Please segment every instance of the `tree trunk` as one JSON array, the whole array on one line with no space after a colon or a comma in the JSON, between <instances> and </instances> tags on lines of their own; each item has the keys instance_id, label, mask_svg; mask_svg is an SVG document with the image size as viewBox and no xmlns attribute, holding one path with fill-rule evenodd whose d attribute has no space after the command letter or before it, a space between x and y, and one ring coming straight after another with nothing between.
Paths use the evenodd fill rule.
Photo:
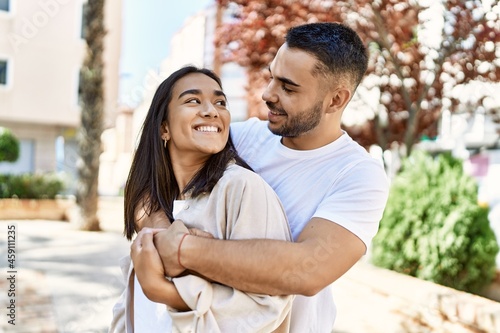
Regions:
<instances>
[{"instance_id":1,"label":"tree trunk","mask_svg":"<svg viewBox=\"0 0 500 333\"><path fill-rule=\"evenodd\" d=\"M85 38L87 45L87 52L81 72L81 126L78 134L79 156L78 168L79 182L77 190L77 197L78 213L75 221L81 230L94 231L100 230L99 220L97 216L98 200L98 188L99 160L101 152L101 135L103 131L104 96L103 89L103 73L104 69L103 56L105 31L104 26L104 0L88 0L84 13L86 22L85 33Z\"/></svg>"}]
</instances>

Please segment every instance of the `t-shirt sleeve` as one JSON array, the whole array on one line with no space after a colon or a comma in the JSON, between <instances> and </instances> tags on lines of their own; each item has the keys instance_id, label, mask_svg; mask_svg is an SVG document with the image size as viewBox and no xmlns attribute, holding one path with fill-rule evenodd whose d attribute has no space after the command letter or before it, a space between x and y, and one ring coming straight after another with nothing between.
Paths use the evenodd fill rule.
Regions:
<instances>
[{"instance_id":1,"label":"t-shirt sleeve","mask_svg":"<svg viewBox=\"0 0 500 333\"><path fill-rule=\"evenodd\" d=\"M356 163L346 169L344 173L331 187L327 195L322 201L313 215L313 217L325 218L342 226L353 233L363 241L367 248L370 246L372 239L378 231L379 224L383 214L388 195L388 191L389 187L387 178L384 170L375 160Z\"/></svg>"},{"instance_id":2,"label":"t-shirt sleeve","mask_svg":"<svg viewBox=\"0 0 500 333\"><path fill-rule=\"evenodd\" d=\"M172 279L181 297L193 311L179 312L169 309L172 318L175 331L186 332L195 327L197 332L272 332L288 317L294 296L271 296L244 292L224 285L207 281L196 276L190 275ZM215 215L222 226L226 239L270 238L291 241L291 235L283 208L273 190L256 174L244 171L222 178L211 197L216 198L218 203L209 201L209 206L216 211L211 211L210 216Z\"/></svg>"}]
</instances>

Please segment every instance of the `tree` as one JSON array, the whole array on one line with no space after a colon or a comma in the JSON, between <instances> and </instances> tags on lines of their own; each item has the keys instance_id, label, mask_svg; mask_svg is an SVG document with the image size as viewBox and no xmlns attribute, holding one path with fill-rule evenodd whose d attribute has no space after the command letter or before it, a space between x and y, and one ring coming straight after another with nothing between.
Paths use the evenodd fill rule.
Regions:
<instances>
[{"instance_id":1,"label":"tree","mask_svg":"<svg viewBox=\"0 0 500 333\"><path fill-rule=\"evenodd\" d=\"M105 31L104 24L104 0L88 0L85 10L84 17L86 24L84 33L87 46L87 51L81 72L81 124L78 135L79 155L79 160L77 164L79 179L77 191L77 203L79 211L75 221L82 230L95 231L101 230L97 215L98 201L98 187L99 159L102 151L101 142L101 135L103 131L103 109L104 105L103 94L103 75L104 69L103 56Z\"/></svg>"},{"instance_id":2,"label":"tree","mask_svg":"<svg viewBox=\"0 0 500 333\"><path fill-rule=\"evenodd\" d=\"M449 94L454 86L476 80L487 82L498 82L500 77L500 64L498 60L500 49L500 34L499 3L486 0L463 0L431 1L427 4L423 1L405 0L363 0L269 1L241 0L235 1L219 0L221 6L232 6L234 20L222 25L218 31L217 45L223 48L224 61L235 61L248 69L250 110L256 109L255 104L263 107L260 97L265 81L263 70L275 55L287 29L300 23L320 21L337 21L345 23L358 31L370 50L370 65L363 85L378 90L378 103L365 103L361 107L367 112L372 114L372 118L362 126L347 127L348 132L365 147L377 143L386 149L393 142L405 143L409 154L414 143L423 135L435 138L437 131L437 122L444 107L455 113L459 108L459 102ZM442 12L442 22L438 19L430 20L430 14ZM437 21L442 24L435 27L429 25ZM356 94L362 102L363 94Z\"/></svg>"},{"instance_id":3,"label":"tree","mask_svg":"<svg viewBox=\"0 0 500 333\"><path fill-rule=\"evenodd\" d=\"M371 58L368 74L380 92L379 106L370 125L376 134L376 142L386 149L391 142L396 141L404 143L409 154L413 146L422 134L434 138L437 133L437 123L443 108L455 112L459 110L459 101L450 94L455 86L477 80L484 82L498 82L500 78L500 63L497 56L500 51L500 33L499 4L488 1L472 0L425 1L396 1L384 0L378 1L358 0L345 2L350 8L351 12L360 14L345 17L369 45Z\"/></svg>"},{"instance_id":4,"label":"tree","mask_svg":"<svg viewBox=\"0 0 500 333\"><path fill-rule=\"evenodd\" d=\"M6 161L7 162L15 162L19 157L19 141L12 133L9 129L0 126L0 162Z\"/></svg>"}]
</instances>

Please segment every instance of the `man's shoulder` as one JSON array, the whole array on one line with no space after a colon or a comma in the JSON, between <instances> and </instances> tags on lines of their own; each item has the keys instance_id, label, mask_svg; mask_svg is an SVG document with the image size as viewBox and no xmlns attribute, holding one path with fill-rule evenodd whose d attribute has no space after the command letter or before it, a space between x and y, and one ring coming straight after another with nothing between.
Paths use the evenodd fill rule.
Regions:
<instances>
[{"instance_id":1,"label":"man's shoulder","mask_svg":"<svg viewBox=\"0 0 500 333\"><path fill-rule=\"evenodd\" d=\"M355 141L346 133L342 144L342 148L338 151L349 161L355 163L379 164L379 160L378 160L368 152L365 148Z\"/></svg>"},{"instance_id":2,"label":"man's shoulder","mask_svg":"<svg viewBox=\"0 0 500 333\"><path fill-rule=\"evenodd\" d=\"M275 137L268 128L268 122L255 118L251 118L246 121L231 123L231 137L235 147L241 156L249 163L254 162L253 159L257 151L260 151L261 147L266 147L269 142Z\"/></svg>"},{"instance_id":3,"label":"man's shoulder","mask_svg":"<svg viewBox=\"0 0 500 333\"><path fill-rule=\"evenodd\" d=\"M235 122L231 123L231 131L233 135L243 135L248 132L257 132L255 131L261 132L265 131L270 133L267 127L267 121L261 120L255 116L244 121Z\"/></svg>"}]
</instances>

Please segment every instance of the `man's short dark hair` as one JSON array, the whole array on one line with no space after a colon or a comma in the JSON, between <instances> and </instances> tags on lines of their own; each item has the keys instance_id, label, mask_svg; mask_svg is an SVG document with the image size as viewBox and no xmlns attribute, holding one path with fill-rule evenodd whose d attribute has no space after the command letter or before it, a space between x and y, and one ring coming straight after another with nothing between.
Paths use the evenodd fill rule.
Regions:
<instances>
[{"instance_id":1,"label":"man's short dark hair","mask_svg":"<svg viewBox=\"0 0 500 333\"><path fill-rule=\"evenodd\" d=\"M323 75L336 77L348 75L355 88L361 81L367 69L368 59L367 51L365 46L356 32L352 29L340 23L328 23L314 23L301 25L291 28L286 35L286 43L289 48L296 48L311 54L320 60L316 70Z\"/></svg>"}]
</instances>

